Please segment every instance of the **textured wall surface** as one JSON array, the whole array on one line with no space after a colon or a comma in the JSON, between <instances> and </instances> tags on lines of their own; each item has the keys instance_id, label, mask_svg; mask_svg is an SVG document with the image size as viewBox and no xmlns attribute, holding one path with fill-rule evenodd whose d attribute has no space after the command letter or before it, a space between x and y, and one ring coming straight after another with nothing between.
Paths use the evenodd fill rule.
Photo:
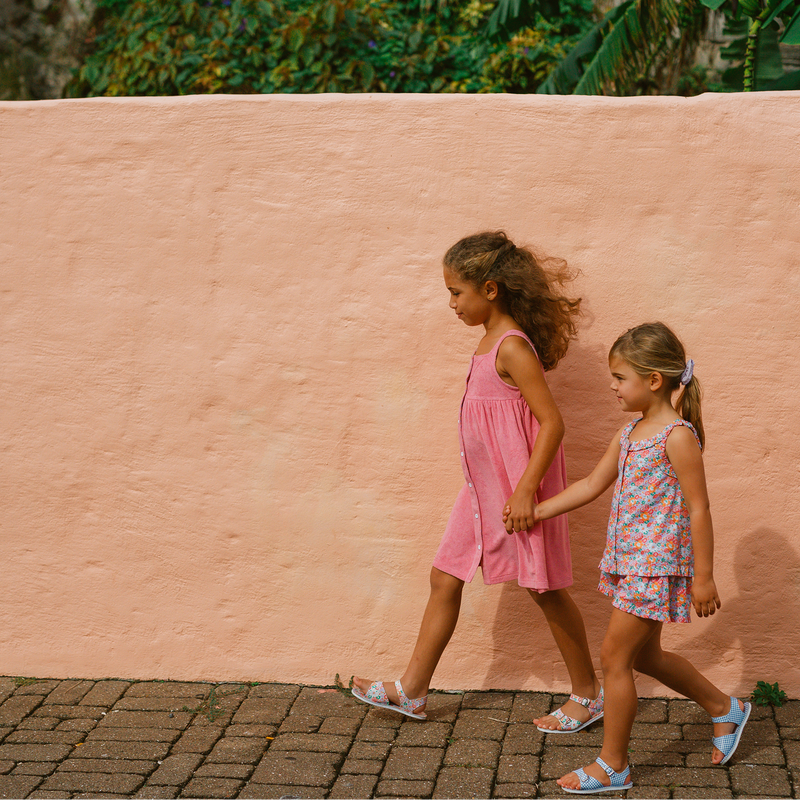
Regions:
<instances>
[{"instance_id":1,"label":"textured wall surface","mask_svg":"<svg viewBox=\"0 0 800 800\"><path fill-rule=\"evenodd\" d=\"M406 664L426 600L429 566L461 480L455 422L467 364L481 332L461 325L450 311L439 267L444 250L463 235L496 226L577 266L586 313L579 340L549 380L569 426L565 442L571 480L587 473L624 419L608 389L606 349L630 325L659 317L683 336L705 389L706 461L717 540L716 577L724 600L721 614L667 631L666 639L728 691L747 692L757 680L777 681L796 698L800 691L800 602L800 421L798 414L800 303L800 101L791 93L634 99L480 96L207 97L0 103L0 258L3 590L0 605L0 673L39 676L270 680L330 683L336 672L394 679ZM541 616L525 593L512 585L483 587L479 576L466 590L461 622L433 683L440 688L564 688L567 675ZM609 497L571 515L576 600L585 611L592 647L597 654L610 607L595 591ZM641 680L642 694L665 691Z\"/></svg>"}]
</instances>

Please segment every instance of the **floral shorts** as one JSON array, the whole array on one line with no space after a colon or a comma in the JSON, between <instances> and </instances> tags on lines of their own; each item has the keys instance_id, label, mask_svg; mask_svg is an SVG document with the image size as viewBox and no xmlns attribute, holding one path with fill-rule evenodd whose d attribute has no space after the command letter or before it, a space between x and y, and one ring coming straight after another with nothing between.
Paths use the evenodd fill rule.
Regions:
<instances>
[{"instance_id":1,"label":"floral shorts","mask_svg":"<svg viewBox=\"0 0 800 800\"><path fill-rule=\"evenodd\" d=\"M692 578L680 576L653 576L619 575L602 572L598 590L611 597L613 606L637 617L665 622L691 622L691 592Z\"/></svg>"}]
</instances>

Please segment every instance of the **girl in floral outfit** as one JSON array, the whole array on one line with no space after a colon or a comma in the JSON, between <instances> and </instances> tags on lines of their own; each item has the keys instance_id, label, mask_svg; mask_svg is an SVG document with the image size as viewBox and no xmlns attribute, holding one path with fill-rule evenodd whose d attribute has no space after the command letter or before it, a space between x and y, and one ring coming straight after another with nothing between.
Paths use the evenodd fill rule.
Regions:
<instances>
[{"instance_id":1,"label":"girl in floral outfit","mask_svg":"<svg viewBox=\"0 0 800 800\"><path fill-rule=\"evenodd\" d=\"M595 763L564 776L557 782L568 792L580 794L630 789L628 746L637 705L633 670L655 677L665 685L700 704L711 716L714 727L712 764L727 763L736 749L750 713L750 704L724 694L683 657L661 649L661 633L664 622L689 622L692 605L698 616L711 616L722 605L713 579L713 532L701 452L704 442L700 403L700 386L679 339L665 324L652 322L629 330L616 341L610 351L611 388L623 410L642 414L620 430L591 474L535 507L536 520L549 519L593 501L615 482L606 546L600 565L600 591L612 597L612 613L601 652L605 694L605 725L602 751ZM680 389L675 407L671 398Z\"/></svg>"}]
</instances>

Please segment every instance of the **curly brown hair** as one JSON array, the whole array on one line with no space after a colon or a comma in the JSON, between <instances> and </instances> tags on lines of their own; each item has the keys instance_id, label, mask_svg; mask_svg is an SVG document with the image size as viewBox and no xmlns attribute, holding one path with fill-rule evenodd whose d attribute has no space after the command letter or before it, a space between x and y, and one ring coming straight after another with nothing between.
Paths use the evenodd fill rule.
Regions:
<instances>
[{"instance_id":1,"label":"curly brown hair","mask_svg":"<svg viewBox=\"0 0 800 800\"><path fill-rule=\"evenodd\" d=\"M572 299L556 291L575 277L563 259L544 256L525 247L517 247L502 230L480 233L463 238L449 249L443 259L444 266L465 281L479 289L488 280L496 282L499 288L499 297L504 309L531 339L544 369L552 370L566 353L570 343L577 335L577 319L580 315L580 298Z\"/></svg>"}]
</instances>

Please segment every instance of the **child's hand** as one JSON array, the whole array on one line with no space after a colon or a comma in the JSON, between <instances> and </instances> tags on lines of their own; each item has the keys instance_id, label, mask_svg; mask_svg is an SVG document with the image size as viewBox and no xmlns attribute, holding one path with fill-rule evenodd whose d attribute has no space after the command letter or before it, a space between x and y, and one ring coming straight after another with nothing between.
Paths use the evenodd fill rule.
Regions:
<instances>
[{"instance_id":1,"label":"child's hand","mask_svg":"<svg viewBox=\"0 0 800 800\"><path fill-rule=\"evenodd\" d=\"M691 588L691 594L692 604L698 617L707 617L712 615L716 612L717 608L721 608L721 602L713 578L708 579L695 579Z\"/></svg>"},{"instance_id":2,"label":"child's hand","mask_svg":"<svg viewBox=\"0 0 800 800\"><path fill-rule=\"evenodd\" d=\"M536 506L533 496L529 495L522 497L518 497L516 491L507 502L503 511L503 522L508 534L515 532L526 531L533 527L535 520L535 510Z\"/></svg>"}]
</instances>

